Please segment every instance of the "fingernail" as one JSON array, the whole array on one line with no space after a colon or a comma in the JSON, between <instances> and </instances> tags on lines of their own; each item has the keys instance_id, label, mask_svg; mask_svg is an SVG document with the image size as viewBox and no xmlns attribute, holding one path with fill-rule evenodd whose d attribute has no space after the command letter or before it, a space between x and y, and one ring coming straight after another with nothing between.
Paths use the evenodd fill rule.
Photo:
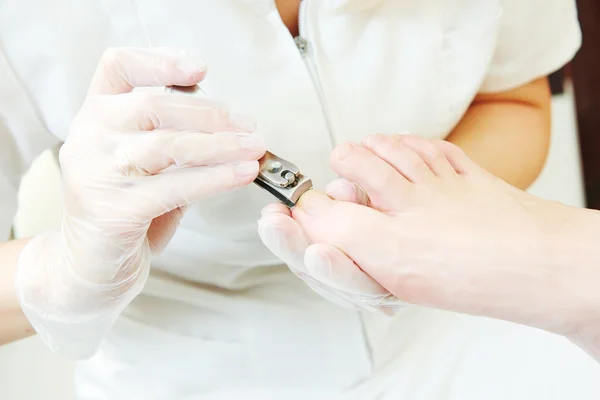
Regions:
<instances>
[{"instance_id":1,"label":"fingernail","mask_svg":"<svg viewBox=\"0 0 600 400\"><path fill-rule=\"evenodd\" d=\"M234 166L234 172L237 177L244 178L258 175L258 163L255 161L247 161L245 162L240 162Z\"/></svg>"},{"instance_id":2,"label":"fingernail","mask_svg":"<svg viewBox=\"0 0 600 400\"><path fill-rule=\"evenodd\" d=\"M346 143L339 146L335 149L335 156L338 160L342 161L343 160L353 151L353 145L350 143Z\"/></svg>"},{"instance_id":3,"label":"fingernail","mask_svg":"<svg viewBox=\"0 0 600 400\"><path fill-rule=\"evenodd\" d=\"M241 135L240 143L239 141L241 147L252 151L265 151L265 141L263 137L256 135Z\"/></svg>"},{"instance_id":4,"label":"fingernail","mask_svg":"<svg viewBox=\"0 0 600 400\"><path fill-rule=\"evenodd\" d=\"M229 114L229 121L231 125L243 131L252 132L256 129L256 125L254 121L251 117L241 114Z\"/></svg>"},{"instance_id":5,"label":"fingernail","mask_svg":"<svg viewBox=\"0 0 600 400\"><path fill-rule=\"evenodd\" d=\"M261 210L261 216L266 216L275 214L279 214L283 213L281 211L280 204L270 204L266 206Z\"/></svg>"},{"instance_id":6,"label":"fingernail","mask_svg":"<svg viewBox=\"0 0 600 400\"><path fill-rule=\"evenodd\" d=\"M181 71L185 73L193 74L203 72L206 70L206 66L204 62L200 59L195 57L191 57L187 56L177 61L177 68Z\"/></svg>"},{"instance_id":7,"label":"fingernail","mask_svg":"<svg viewBox=\"0 0 600 400\"><path fill-rule=\"evenodd\" d=\"M331 207L333 203L332 199L322 193L319 193L315 191L309 191L304 194L300 199L299 203L297 204L297 208L306 214L314 217L318 217L324 215Z\"/></svg>"},{"instance_id":8,"label":"fingernail","mask_svg":"<svg viewBox=\"0 0 600 400\"><path fill-rule=\"evenodd\" d=\"M332 264L331 260L327 254L321 252L313 251L309 248L305 254L306 267L308 271L314 278L318 280L330 278L333 274L332 273ZM326 284L326 282L322 282Z\"/></svg>"}]
</instances>

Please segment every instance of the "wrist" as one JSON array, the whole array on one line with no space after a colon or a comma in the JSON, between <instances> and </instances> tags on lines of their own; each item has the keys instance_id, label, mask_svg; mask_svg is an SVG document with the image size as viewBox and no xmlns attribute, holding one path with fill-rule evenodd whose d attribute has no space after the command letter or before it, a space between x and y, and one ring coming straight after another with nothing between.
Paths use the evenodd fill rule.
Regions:
<instances>
[{"instance_id":1,"label":"wrist","mask_svg":"<svg viewBox=\"0 0 600 400\"><path fill-rule=\"evenodd\" d=\"M52 272L60 268L62 253L62 244L59 231L50 231L31 238L21 251L18 258L14 282L16 294L23 310L28 316L33 312L38 313L43 313L49 316L53 314L51 310L55 308L52 300L59 292L55 287L61 285L58 281L62 274L57 274Z\"/></svg>"},{"instance_id":2,"label":"wrist","mask_svg":"<svg viewBox=\"0 0 600 400\"><path fill-rule=\"evenodd\" d=\"M74 358L86 358L93 355L104 335L108 331L123 309L141 289L142 280L136 280L131 284L137 286L133 291L129 286L125 289L89 282L78 275L75 266L70 264L61 231L53 231L35 237L22 249L18 262L15 280L15 292L24 314L34 329L50 349L60 354Z\"/></svg>"}]
</instances>

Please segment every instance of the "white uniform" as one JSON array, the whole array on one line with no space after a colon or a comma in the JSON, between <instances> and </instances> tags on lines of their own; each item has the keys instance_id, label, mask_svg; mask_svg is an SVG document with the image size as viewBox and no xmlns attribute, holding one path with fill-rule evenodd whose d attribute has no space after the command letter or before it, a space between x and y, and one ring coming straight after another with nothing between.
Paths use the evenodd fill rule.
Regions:
<instances>
[{"instance_id":1,"label":"white uniform","mask_svg":"<svg viewBox=\"0 0 600 400\"><path fill-rule=\"evenodd\" d=\"M309 44L303 57L280 18L272 0L2 0L0 8L0 230L7 235L15 208L15 197L20 176L38 152L63 139L83 99L97 61L107 46L162 46L182 48L202 56L210 67L203 89L210 96L254 117L271 151L296 163L320 188L334 177L327 163L332 144L363 138L366 134L411 132L442 139L456 125L478 91L504 91L550 73L569 61L580 45L580 34L573 0L305 0L300 13L300 32ZM79 399L412 399L600 399L599 370L580 351L557 337L515 325L412 307L393 320L341 309L314 295L262 246L255 229L260 209L272 199L255 186L197 204L188 211L172 243L155 263L146 289L124 313L94 358L78 365L77 390Z\"/></svg>"}]
</instances>

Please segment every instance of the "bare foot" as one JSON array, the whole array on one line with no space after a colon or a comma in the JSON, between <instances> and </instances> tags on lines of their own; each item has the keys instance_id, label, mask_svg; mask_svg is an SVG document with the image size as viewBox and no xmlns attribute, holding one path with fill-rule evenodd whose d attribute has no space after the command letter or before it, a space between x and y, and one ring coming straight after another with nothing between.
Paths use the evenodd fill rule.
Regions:
<instances>
[{"instance_id":1,"label":"bare foot","mask_svg":"<svg viewBox=\"0 0 600 400\"><path fill-rule=\"evenodd\" d=\"M293 212L293 217L302 227L312 243L331 245L344 252L365 272L394 295L407 302L477 315L482 315L530 325L572 337L579 335L593 321L600 321L600 270L597 266L600 254L593 242L600 231L600 219L596 213L541 200L517 189L494 177L473 162L457 147L443 141L432 141L412 136L392 136L372 135L362 145L344 144L332 154L332 166L340 176L359 185L368 193L369 207L346 201L335 200L318 193L307 193Z\"/></svg>"}]
</instances>

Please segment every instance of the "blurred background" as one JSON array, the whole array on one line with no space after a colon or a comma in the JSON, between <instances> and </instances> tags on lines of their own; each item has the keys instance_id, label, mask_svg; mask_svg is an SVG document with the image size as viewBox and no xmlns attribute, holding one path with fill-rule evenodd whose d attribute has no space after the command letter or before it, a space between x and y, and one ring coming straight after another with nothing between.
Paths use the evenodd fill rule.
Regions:
<instances>
[{"instance_id":1,"label":"blurred background","mask_svg":"<svg viewBox=\"0 0 600 400\"><path fill-rule=\"evenodd\" d=\"M553 93L553 130L550 154L544 171L529 191L536 195L578 207L586 206L600 210L600 76L600 3L593 0L578 1L580 20L582 26L584 41L582 48L572 63L551 77ZM68 400L73 398L73 363L49 353L37 338L33 337L10 345L0 347L0 398L14 400L44 399L49 400ZM61 208L61 191L60 174L50 149L37 159L22 182L19 196L20 206L14 225L14 237L27 237L58 225L61 217L58 213L48 213L44 210Z\"/></svg>"}]
</instances>

